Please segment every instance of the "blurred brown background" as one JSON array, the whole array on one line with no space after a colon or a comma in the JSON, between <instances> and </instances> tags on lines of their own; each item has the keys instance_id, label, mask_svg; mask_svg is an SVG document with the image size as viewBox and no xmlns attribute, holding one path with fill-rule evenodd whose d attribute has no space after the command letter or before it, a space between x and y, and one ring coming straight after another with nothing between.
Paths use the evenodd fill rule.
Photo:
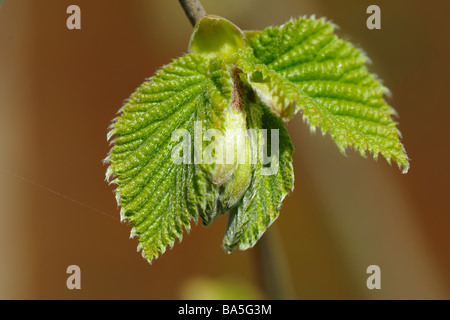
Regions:
<instances>
[{"instance_id":1,"label":"blurred brown background","mask_svg":"<svg viewBox=\"0 0 450 320\"><path fill-rule=\"evenodd\" d=\"M144 79L152 75L160 66L185 53L192 28L176 0L164 1L138 0L122 1L4 0L0 11L0 299L191 299L208 297L265 298L259 276L259 266L254 249L226 255L221 248L227 217L220 218L209 228L199 225L150 266L136 251L137 239L129 239L130 226L121 223L112 190L104 181L105 166L101 163L109 149L106 139L107 127L124 101ZM291 17L314 14L327 17L340 26L339 34L364 49L372 59L370 70L378 74L393 93L389 101L399 113L400 128L411 163L411 171L405 175L381 158L376 162L349 151L349 157L343 157L328 136L312 135L298 116L288 124L295 146L295 191L285 200L280 217L272 227L280 234L295 299L450 299L450 212L448 205L450 174L448 167L450 130L448 124L450 113L448 100L450 41L449 3L442 1L422 3L418 1L244 0L220 1L202 0L207 12L223 16L245 29L258 29L283 23ZM369 291L366 287L366 268L371 264L380 265L382 290ZM381 6L382 30L368 30L366 9L371 3ZM81 267L82 290L68 290L66 268L73 263ZM81 30L68 30L66 9L71 3L81 7Z\"/></svg>"}]
</instances>

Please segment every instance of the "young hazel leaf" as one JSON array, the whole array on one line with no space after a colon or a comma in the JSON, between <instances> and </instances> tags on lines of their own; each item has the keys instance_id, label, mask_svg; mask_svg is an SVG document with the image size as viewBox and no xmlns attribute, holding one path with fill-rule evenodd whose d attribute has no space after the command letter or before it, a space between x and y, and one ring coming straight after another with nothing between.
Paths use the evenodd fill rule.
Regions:
<instances>
[{"instance_id":1,"label":"young hazel leaf","mask_svg":"<svg viewBox=\"0 0 450 320\"><path fill-rule=\"evenodd\" d=\"M247 75L248 81L261 98L270 106L272 110L286 121L296 112L301 110L312 131L319 127L323 133L329 132L339 149L344 152L347 147L354 147L363 157L367 151L373 153L375 160L380 152L389 161L396 161L405 174L409 168L408 158L399 139L400 133L391 117L396 112L386 102L383 97L387 90L374 75L370 74L365 65L368 59L362 52L347 42L338 38L334 33L334 25L323 19L304 18L297 20L292 20L280 27L271 27L252 35L250 43L253 50L242 50L239 65Z\"/></svg>"},{"instance_id":2,"label":"young hazel leaf","mask_svg":"<svg viewBox=\"0 0 450 320\"><path fill-rule=\"evenodd\" d=\"M230 252L238 246L243 250L253 247L266 230L278 217L282 202L285 197L294 187L294 176L292 163L293 147L291 140L283 122L264 105L250 104L250 116L249 123L250 127L262 128L266 131L256 131L257 139L257 148L260 155L264 153L271 158L269 163L265 164L261 161L265 158L260 156L255 166L253 183L244 195L241 205L234 207L230 212L226 233L223 244L226 251ZM272 137L275 133L279 139L273 139L276 146L272 147Z\"/></svg>"},{"instance_id":3,"label":"young hazel leaf","mask_svg":"<svg viewBox=\"0 0 450 320\"><path fill-rule=\"evenodd\" d=\"M205 59L197 55L186 55L163 68L149 81L141 85L124 106L121 114L113 124L109 137L115 136L114 145L108 158L110 165L107 174L118 186L116 192L122 219L129 219L133 225L132 234L140 237L139 249L149 262L165 250L167 245L173 246L175 239L182 237L183 227L189 232L191 219L197 220L199 214L207 220L217 205L217 188L212 185L202 167L195 164L193 151L195 122L203 123L212 127L218 127L222 121L222 111L227 105L231 95L229 77L218 61ZM182 139L188 146L188 160L178 164L172 160L173 152ZM174 137L174 132L181 133Z\"/></svg>"}]
</instances>

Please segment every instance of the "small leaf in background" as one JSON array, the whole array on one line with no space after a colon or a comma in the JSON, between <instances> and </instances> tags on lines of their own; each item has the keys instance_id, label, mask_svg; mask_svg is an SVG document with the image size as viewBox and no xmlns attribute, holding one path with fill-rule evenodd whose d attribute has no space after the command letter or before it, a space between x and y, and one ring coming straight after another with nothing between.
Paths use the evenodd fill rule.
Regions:
<instances>
[{"instance_id":1,"label":"small leaf in background","mask_svg":"<svg viewBox=\"0 0 450 320\"><path fill-rule=\"evenodd\" d=\"M257 300L264 299L263 294L249 282L243 279L239 279L234 277L226 277L218 279L210 278L200 276L188 279L180 288L180 299L185 300Z\"/></svg>"}]
</instances>

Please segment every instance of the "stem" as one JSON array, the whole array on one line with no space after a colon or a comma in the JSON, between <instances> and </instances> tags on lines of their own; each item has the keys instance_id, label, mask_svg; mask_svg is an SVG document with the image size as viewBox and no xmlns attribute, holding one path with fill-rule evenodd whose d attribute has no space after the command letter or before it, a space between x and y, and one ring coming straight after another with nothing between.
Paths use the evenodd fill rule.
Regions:
<instances>
[{"instance_id":1,"label":"stem","mask_svg":"<svg viewBox=\"0 0 450 320\"><path fill-rule=\"evenodd\" d=\"M259 276L263 289L266 294L268 299L275 300L290 299L294 299L294 289L283 248L279 234L276 226L272 225L259 240L255 247L256 251L257 261L260 268L260 272Z\"/></svg>"},{"instance_id":2,"label":"stem","mask_svg":"<svg viewBox=\"0 0 450 320\"><path fill-rule=\"evenodd\" d=\"M192 25L193 27L197 22L197 21L206 15L206 12L203 7L199 0L179 0L179 2Z\"/></svg>"}]
</instances>

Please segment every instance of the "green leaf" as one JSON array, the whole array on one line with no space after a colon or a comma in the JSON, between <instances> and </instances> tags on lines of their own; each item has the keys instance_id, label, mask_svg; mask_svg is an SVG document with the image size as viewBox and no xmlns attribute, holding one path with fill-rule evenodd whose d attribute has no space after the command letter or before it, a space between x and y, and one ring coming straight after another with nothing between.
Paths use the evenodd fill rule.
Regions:
<instances>
[{"instance_id":1,"label":"green leaf","mask_svg":"<svg viewBox=\"0 0 450 320\"><path fill-rule=\"evenodd\" d=\"M239 67L247 74L247 80L265 103L278 115L286 121L295 113L301 110L312 131L319 127L323 133L329 132L343 154L347 147L353 147L364 157L367 151L373 154L376 159L380 153L389 161L395 160L405 174L409 168L408 158L402 144L399 139L400 133L392 117L395 113L394 109L387 104L383 97L387 90L374 75L370 74L365 65L368 60L364 54L349 43L338 38L334 33L334 25L323 19L304 18L297 20L292 20L280 27L271 27L252 35L250 42L253 50L243 50L240 55Z\"/></svg>"},{"instance_id":2,"label":"green leaf","mask_svg":"<svg viewBox=\"0 0 450 320\"><path fill-rule=\"evenodd\" d=\"M218 188L211 183L207 173L202 167L194 163L194 147L195 123L201 123L211 127L219 127L222 120L222 111L229 103L231 91L229 75L219 60L207 60L198 55L186 55L161 69L154 77L140 86L121 109L122 113L113 124L109 137L115 136L114 143L108 158L110 165L107 174L118 186L116 192L122 219L129 219L133 227L132 234L140 237L139 249L149 262L165 250L168 245L173 246L176 238L181 239L184 227L189 232L191 219L197 220L198 214L208 223L217 208ZM183 136L190 141L189 163L175 163L172 159L172 150L176 150ZM184 128L185 135L172 140L172 134Z\"/></svg>"},{"instance_id":3,"label":"green leaf","mask_svg":"<svg viewBox=\"0 0 450 320\"><path fill-rule=\"evenodd\" d=\"M226 233L223 244L226 251L230 252L238 246L242 250L253 247L266 230L278 217L282 202L286 195L294 188L294 178L292 161L293 147L291 140L283 122L276 116L263 104L251 104L249 109L249 126L255 128L264 128L266 133L265 138L260 130L256 130L257 140L257 148L259 154L253 175L253 183L247 190L240 205L233 208L230 212ZM272 129L278 132L279 140L273 139L278 142L277 153L271 155L270 163L265 164L261 163L264 148L269 156L272 148ZM268 172L268 165L271 165L271 172Z\"/></svg>"},{"instance_id":4,"label":"green leaf","mask_svg":"<svg viewBox=\"0 0 450 320\"><path fill-rule=\"evenodd\" d=\"M318 126L325 135L328 131L342 153L349 147L353 147L364 156L370 151L376 159L380 153L389 161L395 160L405 173L409 167L408 159L399 138L400 133L392 117L396 113L386 102L383 97L387 90L366 68L367 59L365 55L349 43L338 38L334 33L334 25L322 19L306 19L292 20L280 27L273 27L260 31L243 32L228 20L212 15L201 19L195 27L189 46L190 53L165 66L153 77L141 85L121 109L121 113L113 123L108 136L113 145L107 159L110 164L106 177L117 184L116 197L121 209L121 219L131 221L133 236L139 236L139 249L149 262L174 244L177 238L181 240L184 229L189 231L191 219L197 223L199 215L204 225L210 225L219 214L230 213L223 243L225 251L230 252L237 247L244 250L253 246L278 216L284 198L293 188L294 179L292 162L293 146L283 122L290 119L300 110L313 132ZM228 136L230 132L239 134ZM225 152L227 161L223 162Z\"/></svg>"}]
</instances>

